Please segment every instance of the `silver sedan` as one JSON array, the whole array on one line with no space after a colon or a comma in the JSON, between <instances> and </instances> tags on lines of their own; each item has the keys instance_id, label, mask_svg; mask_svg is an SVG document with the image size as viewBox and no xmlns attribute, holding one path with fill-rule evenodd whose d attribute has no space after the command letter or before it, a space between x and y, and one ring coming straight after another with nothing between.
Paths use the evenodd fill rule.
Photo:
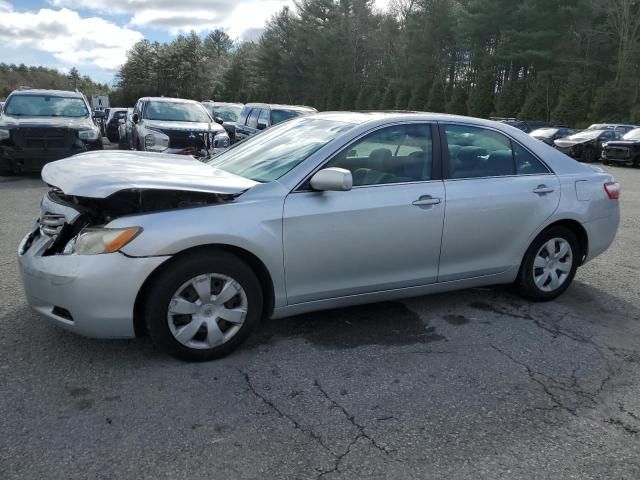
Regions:
<instances>
[{"instance_id":1,"label":"silver sedan","mask_svg":"<svg viewBox=\"0 0 640 480\"><path fill-rule=\"evenodd\" d=\"M203 360L221 357L237 347L264 317L282 317L318 310L495 284L515 284L522 295L534 301L552 300L568 288L579 266L607 250L619 226L619 185L598 167L583 165L509 125L479 119L433 114L351 113L320 113L292 120L265 131L204 163L183 157L139 152L90 152L46 165L42 175L51 190L44 196L39 219L19 246L19 259L28 303L38 312L64 328L90 337L128 338L147 333L160 348L182 359Z\"/></svg>"}]
</instances>

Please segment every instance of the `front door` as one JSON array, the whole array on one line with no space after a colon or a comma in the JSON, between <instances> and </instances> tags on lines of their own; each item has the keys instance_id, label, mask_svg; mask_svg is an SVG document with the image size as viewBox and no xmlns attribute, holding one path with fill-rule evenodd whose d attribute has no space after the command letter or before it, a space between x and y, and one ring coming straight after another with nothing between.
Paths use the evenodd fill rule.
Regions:
<instances>
[{"instance_id":1,"label":"front door","mask_svg":"<svg viewBox=\"0 0 640 480\"><path fill-rule=\"evenodd\" d=\"M442 180L434 178L434 155L431 124L404 124L380 129L351 144L323 166L346 168L353 173L354 189L344 192L316 192L304 187L291 193L285 200L283 226L285 269L288 303L293 304L338 297L429 284L437 280L445 200L444 186Z\"/></svg>"}]
</instances>

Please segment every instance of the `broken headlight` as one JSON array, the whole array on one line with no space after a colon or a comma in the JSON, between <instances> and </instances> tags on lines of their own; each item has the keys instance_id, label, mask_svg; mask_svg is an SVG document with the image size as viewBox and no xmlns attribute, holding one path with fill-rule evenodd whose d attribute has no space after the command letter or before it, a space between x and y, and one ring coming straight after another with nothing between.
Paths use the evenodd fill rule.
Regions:
<instances>
[{"instance_id":1,"label":"broken headlight","mask_svg":"<svg viewBox=\"0 0 640 480\"><path fill-rule=\"evenodd\" d=\"M131 227L129 228L86 228L81 231L78 236L71 240L64 249L64 253L75 253L81 255L89 255L115 252L119 250L135 238L143 229L139 227Z\"/></svg>"}]
</instances>

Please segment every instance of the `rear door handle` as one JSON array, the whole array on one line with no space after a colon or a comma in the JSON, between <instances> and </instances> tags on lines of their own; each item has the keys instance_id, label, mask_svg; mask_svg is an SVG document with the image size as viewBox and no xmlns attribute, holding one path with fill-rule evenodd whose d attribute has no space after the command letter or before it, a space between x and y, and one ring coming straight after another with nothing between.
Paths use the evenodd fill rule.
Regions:
<instances>
[{"instance_id":1,"label":"rear door handle","mask_svg":"<svg viewBox=\"0 0 640 480\"><path fill-rule=\"evenodd\" d=\"M554 189L545 185L540 185L532 191L534 193L539 195L543 195L548 194L554 192Z\"/></svg>"},{"instance_id":2,"label":"rear door handle","mask_svg":"<svg viewBox=\"0 0 640 480\"><path fill-rule=\"evenodd\" d=\"M431 206L442 203L440 198L435 198L429 195L424 195L419 198L419 199L412 202L412 205L417 206L422 208Z\"/></svg>"}]
</instances>

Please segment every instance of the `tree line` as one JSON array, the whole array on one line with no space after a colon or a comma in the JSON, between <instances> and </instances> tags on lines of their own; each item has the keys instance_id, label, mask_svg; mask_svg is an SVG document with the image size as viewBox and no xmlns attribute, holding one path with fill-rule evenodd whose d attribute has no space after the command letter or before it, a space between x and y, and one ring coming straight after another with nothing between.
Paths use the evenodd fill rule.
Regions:
<instances>
[{"instance_id":1,"label":"tree line","mask_svg":"<svg viewBox=\"0 0 640 480\"><path fill-rule=\"evenodd\" d=\"M129 106L141 95L160 95L226 101L255 101L309 105L321 110L354 109L404 109L454 113L482 117L496 116L548 121L577 127L593 121L640 122L640 0L395 0L388 12L377 11L370 0L300 0L293 9L284 8L270 20L259 41L236 43L223 31L212 31L202 38L194 32L164 44L143 40L133 47L117 76L116 99Z\"/></svg>"},{"instance_id":2,"label":"tree line","mask_svg":"<svg viewBox=\"0 0 640 480\"><path fill-rule=\"evenodd\" d=\"M77 69L73 68L66 74L54 69L38 66L31 66L0 63L0 99L6 98L12 91L21 87L52 89L67 90L73 90L77 89L88 96L95 94L103 94L109 91L109 85L95 82L89 77L80 75Z\"/></svg>"}]
</instances>

